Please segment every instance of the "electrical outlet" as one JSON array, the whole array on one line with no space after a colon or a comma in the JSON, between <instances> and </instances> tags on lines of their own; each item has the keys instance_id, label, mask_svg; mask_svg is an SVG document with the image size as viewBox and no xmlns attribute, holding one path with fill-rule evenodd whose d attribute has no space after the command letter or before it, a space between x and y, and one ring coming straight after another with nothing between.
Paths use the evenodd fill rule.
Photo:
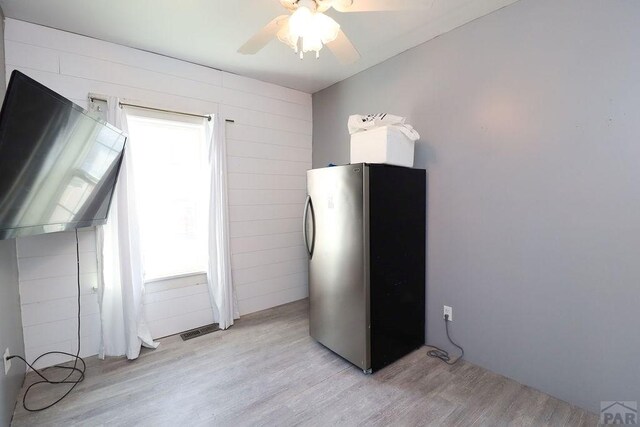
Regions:
<instances>
[{"instance_id":1,"label":"electrical outlet","mask_svg":"<svg viewBox=\"0 0 640 427\"><path fill-rule=\"evenodd\" d=\"M443 308L443 318L448 315L448 320L451 321L453 320L452 307L448 306L445 305Z\"/></svg>"},{"instance_id":2,"label":"electrical outlet","mask_svg":"<svg viewBox=\"0 0 640 427\"><path fill-rule=\"evenodd\" d=\"M6 348L6 349L3 356L4 364L5 375L7 375L11 367L11 360L7 358L10 356L9 348Z\"/></svg>"}]
</instances>

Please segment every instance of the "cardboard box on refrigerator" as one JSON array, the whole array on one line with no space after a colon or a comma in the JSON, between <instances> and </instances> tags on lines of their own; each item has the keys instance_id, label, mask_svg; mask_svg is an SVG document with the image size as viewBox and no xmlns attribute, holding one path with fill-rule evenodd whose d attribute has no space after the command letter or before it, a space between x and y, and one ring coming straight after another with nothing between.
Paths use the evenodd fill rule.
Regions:
<instances>
[{"instance_id":1,"label":"cardboard box on refrigerator","mask_svg":"<svg viewBox=\"0 0 640 427\"><path fill-rule=\"evenodd\" d=\"M384 126L372 129L355 133L351 135L351 140L350 159L351 163L378 163L409 167L413 167L414 161L414 152L415 142L410 139L398 129L392 126Z\"/></svg>"}]
</instances>

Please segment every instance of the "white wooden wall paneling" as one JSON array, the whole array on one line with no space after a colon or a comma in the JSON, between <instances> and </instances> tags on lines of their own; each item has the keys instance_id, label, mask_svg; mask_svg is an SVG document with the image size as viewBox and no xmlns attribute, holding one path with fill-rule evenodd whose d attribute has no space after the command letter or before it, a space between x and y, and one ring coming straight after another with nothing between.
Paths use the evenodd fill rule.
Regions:
<instances>
[{"instance_id":1,"label":"white wooden wall paneling","mask_svg":"<svg viewBox=\"0 0 640 427\"><path fill-rule=\"evenodd\" d=\"M237 271L242 269L266 265L273 263L291 260L298 260L307 258L306 248L302 245L301 245L282 248L269 249L258 251L240 253L232 255L232 268Z\"/></svg>"},{"instance_id":2,"label":"white wooden wall paneling","mask_svg":"<svg viewBox=\"0 0 640 427\"><path fill-rule=\"evenodd\" d=\"M86 108L88 93L106 94L158 107L200 113L217 113L236 122L227 125L232 261L233 275L238 284L240 311L244 314L307 297L306 258L300 231L306 184L306 170L311 167L312 118L310 94L158 55L7 18L5 28L5 50L8 76L13 69L19 70ZM75 301L76 291L75 238L72 232L18 239L21 301L28 359L50 350L75 351ZM148 285L144 303L154 337L164 336L212 322L207 286L186 279ZM82 355L95 354L99 345L100 329L97 295L93 288L97 285L95 235L92 230L81 231ZM61 362L61 358L51 357L40 366Z\"/></svg>"},{"instance_id":3,"label":"white wooden wall paneling","mask_svg":"<svg viewBox=\"0 0 640 427\"><path fill-rule=\"evenodd\" d=\"M242 205L230 206L230 213L231 221L241 221L267 219L290 218L300 217L305 203L302 203L296 204L262 205Z\"/></svg>"}]
</instances>

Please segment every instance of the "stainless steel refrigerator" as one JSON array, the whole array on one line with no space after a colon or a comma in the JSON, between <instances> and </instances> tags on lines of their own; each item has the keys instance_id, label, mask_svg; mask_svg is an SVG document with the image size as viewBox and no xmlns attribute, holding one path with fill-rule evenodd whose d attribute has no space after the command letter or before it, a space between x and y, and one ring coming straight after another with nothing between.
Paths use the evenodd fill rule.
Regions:
<instances>
[{"instance_id":1,"label":"stainless steel refrigerator","mask_svg":"<svg viewBox=\"0 0 640 427\"><path fill-rule=\"evenodd\" d=\"M309 256L310 318L310 335L320 343L368 373L382 368L423 345L425 336L426 176L425 170L374 164L353 164L311 170L307 172L308 195L304 210L303 233Z\"/></svg>"}]
</instances>

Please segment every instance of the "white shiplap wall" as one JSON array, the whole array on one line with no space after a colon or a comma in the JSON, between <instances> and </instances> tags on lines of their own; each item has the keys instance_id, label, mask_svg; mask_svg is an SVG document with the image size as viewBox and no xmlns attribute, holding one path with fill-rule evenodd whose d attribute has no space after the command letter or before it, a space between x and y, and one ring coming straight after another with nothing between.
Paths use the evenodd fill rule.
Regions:
<instances>
[{"instance_id":1,"label":"white shiplap wall","mask_svg":"<svg viewBox=\"0 0 640 427\"><path fill-rule=\"evenodd\" d=\"M28 237L17 239L20 296L26 357L31 362L42 353L54 350L70 353L76 353L77 327L77 271L75 234L71 232ZM97 294L94 288L97 284L97 267L95 234L92 229L84 229L78 232L80 259L81 310L81 356L96 354L100 338L100 323ZM40 367L55 364L68 358L54 354L43 359L36 366Z\"/></svg>"},{"instance_id":2,"label":"white shiplap wall","mask_svg":"<svg viewBox=\"0 0 640 427\"><path fill-rule=\"evenodd\" d=\"M7 18L5 34L7 77L14 68L21 71L86 108L88 93L111 95L157 107L200 113L217 113L236 122L227 126L231 247L233 274L242 315L306 297L308 293L305 256L300 229L305 190L305 171L311 167L312 118L311 95L294 90L130 48ZM51 349L74 350L75 240L72 232L18 239L23 322L28 359ZM154 336L161 336L207 323L211 320L206 287L201 284L150 287L144 301ZM92 229L80 232L82 253L82 273L83 355L96 354L99 340L99 315L96 295L91 288L96 285L95 238Z\"/></svg>"}]
</instances>

